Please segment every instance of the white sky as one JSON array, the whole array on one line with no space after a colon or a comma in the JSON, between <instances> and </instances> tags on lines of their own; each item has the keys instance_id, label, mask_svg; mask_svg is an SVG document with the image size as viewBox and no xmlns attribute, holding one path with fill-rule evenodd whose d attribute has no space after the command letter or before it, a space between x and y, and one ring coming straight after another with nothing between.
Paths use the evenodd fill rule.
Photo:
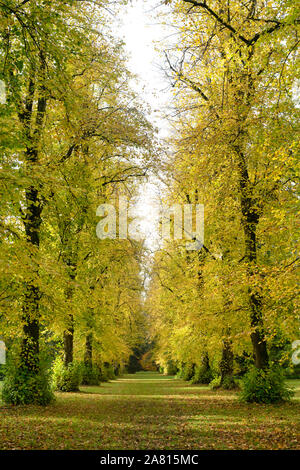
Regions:
<instances>
[{"instance_id":1,"label":"white sky","mask_svg":"<svg viewBox=\"0 0 300 470\"><path fill-rule=\"evenodd\" d=\"M163 61L159 51L154 47L170 34L170 28L162 25L157 16L158 12L166 11L166 7L161 5L161 0L132 0L131 4L121 10L120 17L122 24L119 34L124 39L129 57L128 69L136 75L139 81L132 83L133 88L137 91L143 100L150 105L152 110L150 120L159 130L159 136L163 138L168 136L168 122L162 118L161 113L167 105L170 99L169 84L164 75L162 67ZM152 250L158 248L159 235L158 231L159 209L159 196L160 188L157 180L153 177L146 183L141 186L140 195L135 211L138 216L140 229L147 239L146 246Z\"/></svg>"},{"instance_id":2,"label":"white sky","mask_svg":"<svg viewBox=\"0 0 300 470\"><path fill-rule=\"evenodd\" d=\"M157 14L166 10L159 0L132 0L131 3L121 10L120 15L120 20L122 24L119 34L125 41L127 51L129 56L128 67L138 78L138 83L131 84L139 93L143 100L151 105L153 112L151 119L162 127L160 131L161 136L167 136L167 124L160 119L158 114L168 103L169 98L168 83L164 76L162 68L162 62L159 51L155 49L155 44L162 42L169 32L168 27L161 24Z\"/></svg>"}]
</instances>

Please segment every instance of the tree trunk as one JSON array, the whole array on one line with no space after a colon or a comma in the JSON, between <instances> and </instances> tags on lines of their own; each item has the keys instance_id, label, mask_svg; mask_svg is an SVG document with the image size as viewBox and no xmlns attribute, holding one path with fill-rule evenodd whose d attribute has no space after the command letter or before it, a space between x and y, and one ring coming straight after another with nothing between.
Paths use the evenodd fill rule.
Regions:
<instances>
[{"instance_id":1,"label":"tree trunk","mask_svg":"<svg viewBox=\"0 0 300 470\"><path fill-rule=\"evenodd\" d=\"M21 363L23 368L30 371L38 372L39 368L39 311L40 291L37 284L38 268L32 274L32 278L25 283L25 289L24 300L22 310L23 336L21 350ZM24 127L24 132L28 144L25 152L26 172L29 175L33 174L38 161L38 143L41 135L46 107L47 102L44 95L45 91L43 86L39 87L40 95L37 101L37 112L34 124L32 117L33 103L36 89L33 76L29 81L28 93L23 111L19 113L19 118ZM26 240L30 247L30 256L34 257L39 249L40 239L39 233L42 220L41 216L42 208L38 185L28 187L25 192L26 207L22 213L22 217L26 236ZM43 60L41 60L41 70L43 70L45 65Z\"/></svg>"},{"instance_id":2,"label":"tree trunk","mask_svg":"<svg viewBox=\"0 0 300 470\"><path fill-rule=\"evenodd\" d=\"M38 273L34 271L33 277L30 281L26 282L24 299L22 320L23 324L23 337L21 351L21 355L22 367L31 371L37 371L39 366L39 307L40 293L39 288L36 284L34 277L38 275ZM38 192L33 188L31 188L26 191L26 198L27 206L26 215L23 220L24 220L25 231L27 240L34 248L39 249L39 231L41 223L41 208L39 204Z\"/></svg>"},{"instance_id":3,"label":"tree trunk","mask_svg":"<svg viewBox=\"0 0 300 470\"><path fill-rule=\"evenodd\" d=\"M241 201L242 222L245 242L245 257L248 267L248 275L250 280L255 271L257 260L257 248L256 231L259 220L260 214L257 201L253 198L251 184L246 166L245 157L238 147L236 148L239 158ZM267 345L264 336L262 305L262 300L260 295L255 287L250 286L248 291L249 293L250 319L251 326L253 330L251 336L255 366L260 369L268 367L268 358Z\"/></svg>"},{"instance_id":4,"label":"tree trunk","mask_svg":"<svg viewBox=\"0 0 300 470\"><path fill-rule=\"evenodd\" d=\"M66 367L73 362L73 354L74 332L74 317L72 313L68 315L68 326L63 335L64 341L64 362ZM76 276L76 263L72 263L70 257L66 261L69 271L69 276L72 283ZM71 300L73 296L73 285L71 284L69 288L67 289L66 294L67 300ZM72 305L70 307L72 310Z\"/></svg>"},{"instance_id":5,"label":"tree trunk","mask_svg":"<svg viewBox=\"0 0 300 470\"><path fill-rule=\"evenodd\" d=\"M92 344L93 338L92 333L90 333L86 336L85 353L84 358L84 362L86 366L92 367Z\"/></svg>"},{"instance_id":6,"label":"tree trunk","mask_svg":"<svg viewBox=\"0 0 300 470\"><path fill-rule=\"evenodd\" d=\"M71 363L73 362L73 349L74 333L74 329L73 324L74 326L74 320L73 315L69 315L70 326L69 327L64 333L63 338L64 336L64 360L65 366L67 366Z\"/></svg>"},{"instance_id":7,"label":"tree trunk","mask_svg":"<svg viewBox=\"0 0 300 470\"><path fill-rule=\"evenodd\" d=\"M203 356L202 363L203 369L208 372L210 369L209 359L209 355L208 355L207 351L205 351Z\"/></svg>"},{"instance_id":8,"label":"tree trunk","mask_svg":"<svg viewBox=\"0 0 300 470\"><path fill-rule=\"evenodd\" d=\"M230 340L224 340L223 344L222 357L220 364L221 376L221 386L226 378L226 377L233 378L233 364L234 358Z\"/></svg>"},{"instance_id":9,"label":"tree trunk","mask_svg":"<svg viewBox=\"0 0 300 470\"><path fill-rule=\"evenodd\" d=\"M262 300L260 295L256 288L249 286L249 302L251 311L250 315L251 321L251 326L254 330L251 334L251 338L253 349L253 354L256 367L260 369L268 367L268 358L267 345L264 336L262 305ZM253 276L254 272L254 267L256 264L257 252L256 229L259 219L259 217L254 209L252 207L252 211L246 212L245 210L244 223L244 229L246 249L246 258L249 264L248 271L249 269L249 277Z\"/></svg>"}]
</instances>

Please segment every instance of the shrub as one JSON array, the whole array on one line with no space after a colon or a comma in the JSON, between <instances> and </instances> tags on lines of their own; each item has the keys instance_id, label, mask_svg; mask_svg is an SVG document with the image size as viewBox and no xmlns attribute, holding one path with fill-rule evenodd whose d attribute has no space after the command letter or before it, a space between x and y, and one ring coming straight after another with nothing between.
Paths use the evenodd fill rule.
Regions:
<instances>
[{"instance_id":1,"label":"shrub","mask_svg":"<svg viewBox=\"0 0 300 470\"><path fill-rule=\"evenodd\" d=\"M82 362L81 367L81 384L84 385L99 385L100 383L100 378L101 374L99 369L97 366L93 365L88 365Z\"/></svg>"},{"instance_id":2,"label":"shrub","mask_svg":"<svg viewBox=\"0 0 300 470\"><path fill-rule=\"evenodd\" d=\"M66 392L70 392L79 391L79 386L81 382L81 372L80 365L75 363L71 363L66 367L61 358L57 358L54 362L52 370L52 385L54 390Z\"/></svg>"},{"instance_id":3,"label":"shrub","mask_svg":"<svg viewBox=\"0 0 300 470\"><path fill-rule=\"evenodd\" d=\"M220 388L221 386L221 376L218 376L214 378L209 384L210 389L212 390L216 390Z\"/></svg>"},{"instance_id":4,"label":"shrub","mask_svg":"<svg viewBox=\"0 0 300 470\"><path fill-rule=\"evenodd\" d=\"M186 381L187 381L191 380L194 374L194 364L190 364L190 363L184 366L182 371L181 378Z\"/></svg>"},{"instance_id":5,"label":"shrub","mask_svg":"<svg viewBox=\"0 0 300 470\"><path fill-rule=\"evenodd\" d=\"M126 368L128 373L131 374L133 374L141 370L141 366L138 359L135 355L131 355L129 358L129 360Z\"/></svg>"},{"instance_id":6,"label":"shrub","mask_svg":"<svg viewBox=\"0 0 300 470\"><path fill-rule=\"evenodd\" d=\"M244 377L241 382L242 389L240 395L240 400L245 402L268 403L275 403L290 400L294 393L294 392L287 387L283 371L277 367L278 368L262 369L257 369L256 367L252 367L248 373Z\"/></svg>"},{"instance_id":7,"label":"shrub","mask_svg":"<svg viewBox=\"0 0 300 470\"><path fill-rule=\"evenodd\" d=\"M175 378L179 379L182 378L183 374L183 368L181 365L178 369L177 374L176 372Z\"/></svg>"},{"instance_id":8,"label":"shrub","mask_svg":"<svg viewBox=\"0 0 300 470\"><path fill-rule=\"evenodd\" d=\"M111 364L107 364L103 366L105 373L108 378L108 380L112 380L116 379L115 372L114 373L114 368Z\"/></svg>"},{"instance_id":9,"label":"shrub","mask_svg":"<svg viewBox=\"0 0 300 470\"><path fill-rule=\"evenodd\" d=\"M212 381L213 377L213 374L211 369L206 367L202 366L196 366L194 375L193 376L191 380L192 385L193 384L208 384Z\"/></svg>"},{"instance_id":10,"label":"shrub","mask_svg":"<svg viewBox=\"0 0 300 470\"><path fill-rule=\"evenodd\" d=\"M99 374L100 382L108 382L109 380L107 372L105 367L101 367L99 370Z\"/></svg>"},{"instance_id":11,"label":"shrub","mask_svg":"<svg viewBox=\"0 0 300 470\"><path fill-rule=\"evenodd\" d=\"M19 405L35 404L40 405L47 405L54 400L54 396L51 387L49 375L47 369L42 365L38 373L26 369L18 366L15 362L11 362L6 368L5 380L3 385L2 396L3 401L8 404Z\"/></svg>"},{"instance_id":12,"label":"shrub","mask_svg":"<svg viewBox=\"0 0 300 470\"><path fill-rule=\"evenodd\" d=\"M244 351L241 355L235 355L234 359L236 366L236 376L241 377L246 374L249 370L249 369L253 364L253 360L251 355Z\"/></svg>"},{"instance_id":13,"label":"shrub","mask_svg":"<svg viewBox=\"0 0 300 470\"><path fill-rule=\"evenodd\" d=\"M100 370L100 374L99 379L100 377L100 382L109 382L107 381L116 379L113 366L108 364L105 364L101 366Z\"/></svg>"},{"instance_id":14,"label":"shrub","mask_svg":"<svg viewBox=\"0 0 300 470\"><path fill-rule=\"evenodd\" d=\"M225 376L221 385L222 388L226 390L233 390L238 388L238 385L232 376L226 375L228 376Z\"/></svg>"},{"instance_id":15,"label":"shrub","mask_svg":"<svg viewBox=\"0 0 300 470\"><path fill-rule=\"evenodd\" d=\"M121 377L122 373L122 369L121 365L117 365L113 367L115 377Z\"/></svg>"}]
</instances>

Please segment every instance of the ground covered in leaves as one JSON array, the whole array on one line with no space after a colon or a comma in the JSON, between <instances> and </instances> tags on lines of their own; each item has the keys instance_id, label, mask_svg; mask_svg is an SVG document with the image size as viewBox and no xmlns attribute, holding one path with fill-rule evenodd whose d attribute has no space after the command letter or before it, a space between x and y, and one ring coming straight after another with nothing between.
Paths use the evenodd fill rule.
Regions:
<instances>
[{"instance_id":1,"label":"ground covered in leaves","mask_svg":"<svg viewBox=\"0 0 300 470\"><path fill-rule=\"evenodd\" d=\"M58 393L55 404L45 407L31 406L17 407L0 405L0 449L147 449L178 449L300 449L300 381L289 381L296 389L296 394L291 403L276 405L239 404L235 392L214 392L205 386L190 385L183 381L153 373L141 373L127 375L115 381L103 384L99 387L81 387L81 393Z\"/></svg>"}]
</instances>

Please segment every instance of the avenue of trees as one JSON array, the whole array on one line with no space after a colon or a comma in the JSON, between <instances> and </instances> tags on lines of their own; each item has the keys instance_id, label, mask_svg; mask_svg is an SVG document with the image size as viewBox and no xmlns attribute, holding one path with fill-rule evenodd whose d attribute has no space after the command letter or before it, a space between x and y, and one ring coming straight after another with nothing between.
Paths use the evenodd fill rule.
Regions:
<instances>
[{"instance_id":1,"label":"avenue of trees","mask_svg":"<svg viewBox=\"0 0 300 470\"><path fill-rule=\"evenodd\" d=\"M0 335L8 347L8 363L2 397L8 403L50 403L53 383L60 391L76 390L83 375L86 384L108 379L137 360L133 358L140 354L145 368L151 370L158 365L164 371L198 383L209 383L226 388L237 388L236 377L246 372L244 398L249 401L279 401L290 396L284 385L283 371L291 368L292 342L299 338L299 231L297 216L299 209L299 87L298 72L299 9L294 1L234 0L161 0L176 34L163 53L173 92L169 118L173 129L162 153L145 107L131 88L123 43L112 34L110 9L125 10L127 1L31 0L0 0L0 81L5 84L6 100L0 102L0 177L1 195L0 218ZM188 250L184 239L165 241L152 259L149 287L144 288L145 254L143 243L130 239L97 239L97 206L114 201L117 208L120 196L135 197L149 171L168 182L165 198L172 204L203 204L205 209L205 238L202 250ZM46 370L53 368L52 384Z\"/></svg>"}]
</instances>

